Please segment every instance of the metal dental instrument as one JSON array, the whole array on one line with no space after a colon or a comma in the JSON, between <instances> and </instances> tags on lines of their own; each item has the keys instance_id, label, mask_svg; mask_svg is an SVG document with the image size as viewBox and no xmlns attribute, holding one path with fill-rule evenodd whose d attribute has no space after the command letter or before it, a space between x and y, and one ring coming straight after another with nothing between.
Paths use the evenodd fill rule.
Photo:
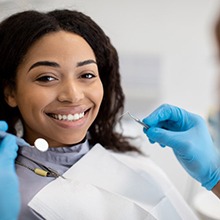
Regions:
<instances>
[{"instance_id":1,"label":"metal dental instrument","mask_svg":"<svg viewBox=\"0 0 220 220\"><path fill-rule=\"evenodd\" d=\"M29 144L23 139L19 137L16 136L16 142L18 146L25 146L38 149L39 151L43 152L47 151L48 147L49 147L47 141L41 138L36 139L34 143L34 146L33 146ZM9 133L2 131L0 131L0 138L4 138L5 136L9 134Z\"/></svg>"},{"instance_id":2,"label":"metal dental instrument","mask_svg":"<svg viewBox=\"0 0 220 220\"><path fill-rule=\"evenodd\" d=\"M141 125L146 129L149 129L149 126L141 121L141 120L132 115L131 113L127 111L128 112L126 112L119 117L121 117L127 114L134 120Z\"/></svg>"}]
</instances>

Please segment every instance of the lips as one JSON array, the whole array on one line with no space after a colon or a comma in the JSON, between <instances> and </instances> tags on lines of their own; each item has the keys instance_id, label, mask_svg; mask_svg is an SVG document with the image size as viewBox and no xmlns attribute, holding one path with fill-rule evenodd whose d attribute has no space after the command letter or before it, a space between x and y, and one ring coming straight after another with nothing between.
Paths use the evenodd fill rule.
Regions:
<instances>
[{"instance_id":1,"label":"lips","mask_svg":"<svg viewBox=\"0 0 220 220\"><path fill-rule=\"evenodd\" d=\"M52 113L46 114L49 116L60 121L76 121L84 117L85 113L86 112L81 112L83 113L68 114L56 114Z\"/></svg>"}]
</instances>

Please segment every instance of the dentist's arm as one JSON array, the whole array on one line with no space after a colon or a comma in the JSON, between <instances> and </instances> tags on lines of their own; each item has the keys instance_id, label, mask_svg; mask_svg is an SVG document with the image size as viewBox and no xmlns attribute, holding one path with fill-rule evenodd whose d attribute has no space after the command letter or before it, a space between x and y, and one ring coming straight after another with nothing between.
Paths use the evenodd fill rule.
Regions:
<instances>
[{"instance_id":1,"label":"dentist's arm","mask_svg":"<svg viewBox=\"0 0 220 220\"><path fill-rule=\"evenodd\" d=\"M212 192L219 197L217 198L220 198L220 181L213 187Z\"/></svg>"},{"instance_id":2,"label":"dentist's arm","mask_svg":"<svg viewBox=\"0 0 220 220\"><path fill-rule=\"evenodd\" d=\"M205 121L200 116L186 111L177 107L165 104L161 106L157 109L151 114L142 121L151 127L148 130L144 129L145 134L147 135L151 143L157 142L163 147L168 146L172 148L174 153L178 160L188 173L194 178L202 184L206 189L211 190L220 198L220 157L219 153L213 143L207 128Z\"/></svg>"},{"instance_id":3,"label":"dentist's arm","mask_svg":"<svg viewBox=\"0 0 220 220\"><path fill-rule=\"evenodd\" d=\"M20 195L19 190L18 179L15 170L15 159L17 155L18 146L17 146L15 138L13 135L8 135L4 138L0 140L0 219L3 220L14 220L18 219L19 212L20 208ZM7 130L7 125L4 121L0 121L0 130L5 131Z\"/></svg>"}]
</instances>

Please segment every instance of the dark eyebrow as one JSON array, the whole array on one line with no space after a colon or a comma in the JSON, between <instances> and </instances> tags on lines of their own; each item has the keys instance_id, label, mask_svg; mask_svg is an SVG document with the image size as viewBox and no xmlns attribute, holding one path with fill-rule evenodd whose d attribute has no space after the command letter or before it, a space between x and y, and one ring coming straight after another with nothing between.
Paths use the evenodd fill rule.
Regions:
<instances>
[{"instance_id":1,"label":"dark eyebrow","mask_svg":"<svg viewBox=\"0 0 220 220\"><path fill-rule=\"evenodd\" d=\"M91 59L83 61L77 63L77 67L78 67L90 64L97 64L96 61L95 61Z\"/></svg>"},{"instance_id":2,"label":"dark eyebrow","mask_svg":"<svg viewBox=\"0 0 220 220\"><path fill-rule=\"evenodd\" d=\"M60 65L58 63L49 61L40 61L35 63L29 68L28 72L32 69L39 66L45 66L56 67L60 67Z\"/></svg>"},{"instance_id":3,"label":"dark eyebrow","mask_svg":"<svg viewBox=\"0 0 220 220\"><path fill-rule=\"evenodd\" d=\"M39 66L45 66L56 67L60 67L60 65L58 63L50 61L39 61L35 63L29 68L28 72L32 69ZM78 67L94 63L95 64L97 64L96 61L95 61L91 59L83 61L77 63L77 67Z\"/></svg>"}]
</instances>

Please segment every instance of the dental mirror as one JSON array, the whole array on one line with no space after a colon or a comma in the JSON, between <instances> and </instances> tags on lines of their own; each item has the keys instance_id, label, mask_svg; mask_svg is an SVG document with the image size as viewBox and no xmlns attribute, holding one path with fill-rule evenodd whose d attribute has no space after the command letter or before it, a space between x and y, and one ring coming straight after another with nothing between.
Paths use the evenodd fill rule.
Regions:
<instances>
[{"instance_id":1,"label":"dental mirror","mask_svg":"<svg viewBox=\"0 0 220 220\"><path fill-rule=\"evenodd\" d=\"M48 142L45 139L41 138L37 138L34 143L34 146L33 146L28 143L23 139L19 137L15 136L16 138L16 142L18 146L22 146L22 147L24 146L38 149L39 151L44 152L48 150L49 146ZM5 136L10 134L4 131L0 131L0 139L5 137Z\"/></svg>"},{"instance_id":2,"label":"dental mirror","mask_svg":"<svg viewBox=\"0 0 220 220\"><path fill-rule=\"evenodd\" d=\"M43 152L47 151L49 147L48 143L45 139L41 138L37 138L34 143L34 147L40 151Z\"/></svg>"}]
</instances>

